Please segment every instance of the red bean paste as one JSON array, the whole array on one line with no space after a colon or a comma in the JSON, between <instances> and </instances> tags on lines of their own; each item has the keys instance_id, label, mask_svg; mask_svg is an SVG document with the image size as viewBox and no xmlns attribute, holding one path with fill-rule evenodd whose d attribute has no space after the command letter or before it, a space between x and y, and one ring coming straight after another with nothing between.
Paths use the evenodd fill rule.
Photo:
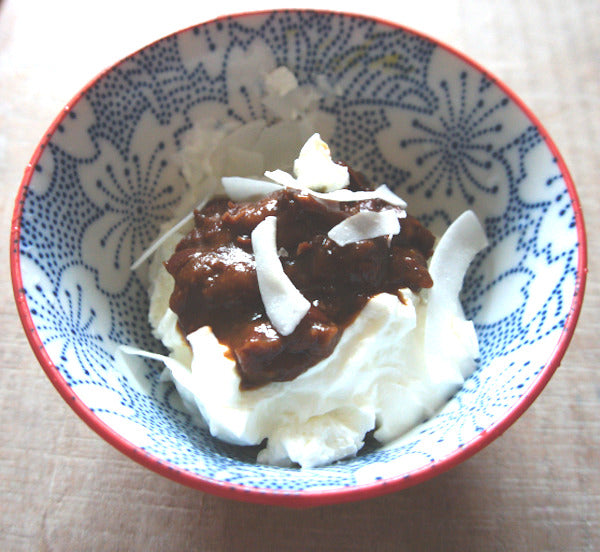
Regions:
<instances>
[{"instance_id":1,"label":"red bean paste","mask_svg":"<svg viewBox=\"0 0 600 552\"><path fill-rule=\"evenodd\" d=\"M217 339L229 348L229 355L235 361L241 381L240 389L253 389L271 382L292 380L312 366L332 353L344 330L354 319L370 297L382 292L395 293L402 299L399 289L408 288L416 292L433 284L427 269L427 259L431 256L434 237L418 220L409 215L400 220L401 232L391 238L380 237L340 246L327 237L328 231L338 223L361 210L400 209L380 199L341 203L321 200L297 190L283 188L256 202L234 202L228 199L215 198L203 210L194 212L195 228L177 244L175 253L164 265L176 281L169 306L177 315L180 330L185 336L205 325L210 326ZM277 245L284 271L298 289L311 302L311 308L292 334L283 337L274 328L266 315L259 291L250 235L253 229L268 216L277 216ZM372 186L361 173L350 169L350 190L370 190Z\"/></svg>"}]
</instances>

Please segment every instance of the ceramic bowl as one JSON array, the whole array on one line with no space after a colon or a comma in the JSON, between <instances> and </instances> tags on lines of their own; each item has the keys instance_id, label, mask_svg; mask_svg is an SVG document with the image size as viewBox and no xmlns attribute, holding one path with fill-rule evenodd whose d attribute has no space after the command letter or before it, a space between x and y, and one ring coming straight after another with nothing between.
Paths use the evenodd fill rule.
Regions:
<instances>
[{"instance_id":1,"label":"ceramic bowl","mask_svg":"<svg viewBox=\"0 0 600 552\"><path fill-rule=\"evenodd\" d=\"M73 98L50 126L33 155L17 196L13 222L11 263L15 297L26 334L46 374L72 409L104 439L139 463L182 484L233 499L293 506L307 506L362 499L407 487L441 473L472 455L506 430L535 399L558 366L574 330L583 297L586 260L584 227L575 189L560 154L537 119L511 91L480 66L439 42L392 23L356 15L298 10L232 15L185 29L145 47L102 73ZM482 351L478 367L459 392L436 414L387 448L370 443L356 457L317 469L280 468L255 464L256 449L235 447L214 439L188 415L172 385L160 381L161 364L142 360L138 378L115 370L115 351L120 343L162 352L162 346L152 336L147 318L148 298L143 274L129 270L132 261L156 238L159 224L169 220L186 187L174 158L191 126L206 116L242 122L265 116L256 76L281 65L291 68L301 84L325 77L337 93L321 100L320 108L334 122L329 140L334 155L367 174L373 181L392 184L417 216L438 233L467 208L474 210L483 224L491 245L475 259L465 279L462 299L467 316L474 321Z\"/></svg>"}]
</instances>

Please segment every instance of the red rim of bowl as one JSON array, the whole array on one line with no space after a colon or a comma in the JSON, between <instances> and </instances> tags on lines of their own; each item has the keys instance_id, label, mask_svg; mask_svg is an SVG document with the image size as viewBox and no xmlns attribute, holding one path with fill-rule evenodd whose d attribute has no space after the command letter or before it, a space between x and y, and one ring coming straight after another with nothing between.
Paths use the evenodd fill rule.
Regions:
<instances>
[{"instance_id":1,"label":"red rim of bowl","mask_svg":"<svg viewBox=\"0 0 600 552\"><path fill-rule=\"evenodd\" d=\"M541 392L557 369L573 335L583 301L587 270L587 250L585 229L582 210L574 184L564 161L557 148L538 119L515 93L481 66L462 53L432 37L394 22L362 14L324 10L268 10L225 15L172 33L143 47L104 70L86 85L64 108L54 120L38 145L26 169L16 197L11 228L10 265L14 296L21 321L33 351L47 376L63 398L86 424L115 448L143 466L180 484L222 497L241 501L295 507L308 507L362 500L400 490L425 481L452 468L470 457L496 439L517 420ZM154 456L126 440L98 418L95 413L80 400L59 373L45 349L34 325L25 295L20 268L20 222L29 184L37 162L56 129L82 96L106 74L142 50L168 37L180 34L196 27L219 21L282 12L299 12L329 14L373 21L414 35L430 42L452 54L492 80L521 110L538 130L555 158L571 199L575 217L578 240L578 259L575 291L568 316L560 338L548 361L535 380L502 419L447 456L429 465L400 476L376 481L368 484L317 491L283 491L233 484L205 477L179 468Z\"/></svg>"}]
</instances>

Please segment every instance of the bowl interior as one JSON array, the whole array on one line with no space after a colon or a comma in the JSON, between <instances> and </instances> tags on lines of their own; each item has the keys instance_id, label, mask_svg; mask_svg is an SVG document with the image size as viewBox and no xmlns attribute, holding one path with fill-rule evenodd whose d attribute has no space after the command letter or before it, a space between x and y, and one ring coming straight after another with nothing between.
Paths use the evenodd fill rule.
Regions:
<instances>
[{"instance_id":1,"label":"bowl interior","mask_svg":"<svg viewBox=\"0 0 600 552\"><path fill-rule=\"evenodd\" d=\"M221 19L171 35L125 59L85 88L53 125L35 155L16 205L18 250L12 257L16 293L23 321L44 368L64 397L80 404L80 414L113 444L131 448L151 468L182 475L182 481L287 492L318 492L388 482L446 464L461 448L480 447L485 434L507 418L557 365L572 329L564 330L568 320L576 316L581 261L574 189L553 145L515 97L474 64L426 38L384 22L341 14L295 11L255 14ZM324 78L337 90L320 101L320 110L330 127L322 129L336 157L365 172L374 182L392 185L408 202L410 211L439 233L466 208L474 210L485 227L491 246L477 258L466 277L463 295L464 311L475 321L482 353L476 372L438 414L384 449L370 441L357 457L311 471L255 465L256 450L231 446L214 439L186 413L172 385L159 382L160 364L138 360L140 373L122 374L114 369L117 345L127 344L162 352L147 323L148 298L143 274L130 272L129 266L158 234L159 225L172 217L187 186L175 159L187 132L200 120L215 124L271 117L262 105L259 75L280 65L290 67L302 85Z\"/></svg>"}]
</instances>

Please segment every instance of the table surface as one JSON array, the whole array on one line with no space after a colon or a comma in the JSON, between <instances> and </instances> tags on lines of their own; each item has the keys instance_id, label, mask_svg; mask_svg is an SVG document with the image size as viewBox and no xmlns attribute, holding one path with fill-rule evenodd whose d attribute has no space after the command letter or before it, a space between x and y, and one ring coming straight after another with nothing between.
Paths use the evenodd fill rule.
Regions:
<instances>
[{"instance_id":1,"label":"table surface","mask_svg":"<svg viewBox=\"0 0 600 552\"><path fill-rule=\"evenodd\" d=\"M596 275L600 268L597 256L600 227L599 180L600 102L600 0L540 0L400 2L347 0L303 5L358 12L392 20L435 37L471 56L512 88L538 116L562 152L578 189L587 225L590 274L580 323L560 368L535 403L503 436L461 465L425 483L397 493L361 502L299 511L228 501L187 488L150 472L109 446L85 425L60 398L37 363L25 339L12 298L8 264L3 264L0 284L0 550L350 550L600 550L600 387L598 323L600 292ZM0 184L4 200L0 207L7 238L14 198L24 169L38 141L62 106L87 82L111 63L168 33L220 15L250 9L238 0L224 0L216 4L184 0L79 2L74 0L0 0ZM258 1L251 9L287 6ZM2 257L8 260L8 241L2 241Z\"/></svg>"}]
</instances>

